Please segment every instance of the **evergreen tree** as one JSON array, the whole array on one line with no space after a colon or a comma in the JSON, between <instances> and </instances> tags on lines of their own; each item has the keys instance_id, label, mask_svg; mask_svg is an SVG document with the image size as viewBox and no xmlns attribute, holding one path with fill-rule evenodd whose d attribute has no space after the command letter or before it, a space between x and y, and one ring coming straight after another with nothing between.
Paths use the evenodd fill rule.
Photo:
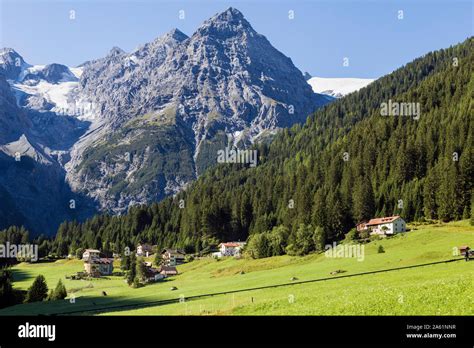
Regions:
<instances>
[{"instance_id":1,"label":"evergreen tree","mask_svg":"<svg viewBox=\"0 0 474 348\"><path fill-rule=\"evenodd\" d=\"M141 257L139 257L136 262L136 278L137 278L139 282L144 282L146 279L146 267L144 261L145 260Z\"/></svg>"},{"instance_id":2,"label":"evergreen tree","mask_svg":"<svg viewBox=\"0 0 474 348\"><path fill-rule=\"evenodd\" d=\"M128 271L127 278L127 283L130 285L132 285L136 277L136 266L137 266L136 262L136 258L134 253L133 252L130 256L130 270Z\"/></svg>"},{"instance_id":3,"label":"evergreen tree","mask_svg":"<svg viewBox=\"0 0 474 348\"><path fill-rule=\"evenodd\" d=\"M130 255L122 255L121 260L121 267L120 265L122 271L130 270L131 266L131 260Z\"/></svg>"},{"instance_id":4,"label":"evergreen tree","mask_svg":"<svg viewBox=\"0 0 474 348\"><path fill-rule=\"evenodd\" d=\"M374 202L375 202L372 186L368 176L364 175L359 178L356 183L354 190L353 199L353 217L356 222L367 221L374 216L375 212Z\"/></svg>"},{"instance_id":5,"label":"evergreen tree","mask_svg":"<svg viewBox=\"0 0 474 348\"><path fill-rule=\"evenodd\" d=\"M50 297L51 300L61 300L67 297L67 292L66 288L60 279L57 284L56 287L52 293Z\"/></svg>"},{"instance_id":6,"label":"evergreen tree","mask_svg":"<svg viewBox=\"0 0 474 348\"><path fill-rule=\"evenodd\" d=\"M48 288L46 282L46 281L43 275L38 275L35 279L33 283L28 290L27 294L26 299L25 301L28 303L42 301L48 296Z\"/></svg>"}]
</instances>

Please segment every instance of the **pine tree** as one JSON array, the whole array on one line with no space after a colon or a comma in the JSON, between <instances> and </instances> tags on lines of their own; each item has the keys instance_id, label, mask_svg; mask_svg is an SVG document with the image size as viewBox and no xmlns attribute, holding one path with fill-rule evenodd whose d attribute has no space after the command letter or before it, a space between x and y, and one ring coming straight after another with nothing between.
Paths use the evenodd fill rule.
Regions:
<instances>
[{"instance_id":1,"label":"pine tree","mask_svg":"<svg viewBox=\"0 0 474 348\"><path fill-rule=\"evenodd\" d=\"M38 275L31 286L28 290L26 298L26 300L24 300L28 303L42 301L48 296L48 288L45 279L43 275Z\"/></svg>"},{"instance_id":2,"label":"pine tree","mask_svg":"<svg viewBox=\"0 0 474 348\"><path fill-rule=\"evenodd\" d=\"M474 226L474 192L471 196L471 210L470 225Z\"/></svg>"},{"instance_id":3,"label":"pine tree","mask_svg":"<svg viewBox=\"0 0 474 348\"><path fill-rule=\"evenodd\" d=\"M364 175L357 181L354 189L353 200L353 217L356 222L366 221L373 217L375 213L374 193L368 176Z\"/></svg>"},{"instance_id":4,"label":"pine tree","mask_svg":"<svg viewBox=\"0 0 474 348\"><path fill-rule=\"evenodd\" d=\"M67 297L67 292L66 288L60 279L57 284L56 287L52 293L51 292L50 299L53 300L59 300L63 299Z\"/></svg>"},{"instance_id":5,"label":"pine tree","mask_svg":"<svg viewBox=\"0 0 474 348\"><path fill-rule=\"evenodd\" d=\"M145 260L141 257L140 256L137 260L136 265L136 277L139 281L140 282L144 282L146 279L146 267L144 261Z\"/></svg>"},{"instance_id":6,"label":"pine tree","mask_svg":"<svg viewBox=\"0 0 474 348\"><path fill-rule=\"evenodd\" d=\"M10 271L6 269L0 269L0 308L4 308L5 307L13 304L14 302L14 297L12 283L12 275Z\"/></svg>"},{"instance_id":7,"label":"pine tree","mask_svg":"<svg viewBox=\"0 0 474 348\"><path fill-rule=\"evenodd\" d=\"M125 270L130 270L130 268L131 260L130 255L123 255L121 259L121 266L120 266L122 270L127 271Z\"/></svg>"}]
</instances>

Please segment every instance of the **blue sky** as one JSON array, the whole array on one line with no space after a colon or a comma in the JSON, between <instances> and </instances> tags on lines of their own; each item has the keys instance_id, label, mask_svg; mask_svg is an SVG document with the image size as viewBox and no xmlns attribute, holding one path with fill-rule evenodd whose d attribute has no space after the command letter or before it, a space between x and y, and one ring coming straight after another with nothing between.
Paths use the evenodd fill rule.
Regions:
<instances>
[{"instance_id":1,"label":"blue sky","mask_svg":"<svg viewBox=\"0 0 474 348\"><path fill-rule=\"evenodd\" d=\"M468 0L445 0L349 1L253 0L230 1L218 0L159 1L143 0L81 0L71 1L47 0L0 0L0 47L13 47L31 64L45 64L54 62L74 66L88 60L104 56L114 45L128 51L161 35L176 27L188 35L192 34L205 19L232 6L242 11L255 30L266 36L275 47L291 58L299 69L320 77L359 77L374 78L379 77L432 50L443 48L462 41L473 34L473 2ZM185 10L185 20L179 18L179 10ZM70 19L70 10L75 10L75 20ZM287 13L294 10L294 19L290 20ZM349 58L349 66L343 66L344 57ZM398 19L399 10L403 10L403 19Z\"/></svg>"}]
</instances>

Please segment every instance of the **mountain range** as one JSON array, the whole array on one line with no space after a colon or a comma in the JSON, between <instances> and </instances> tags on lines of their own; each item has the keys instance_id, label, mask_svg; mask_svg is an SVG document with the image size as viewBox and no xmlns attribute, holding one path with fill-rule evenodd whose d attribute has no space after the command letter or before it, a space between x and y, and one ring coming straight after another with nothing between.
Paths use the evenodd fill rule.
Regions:
<instances>
[{"instance_id":1,"label":"mountain range","mask_svg":"<svg viewBox=\"0 0 474 348\"><path fill-rule=\"evenodd\" d=\"M331 96L315 93L291 60L273 47L265 37L255 31L239 10L230 8L206 21L189 37L176 29L128 53L114 46L106 57L89 61L74 68L55 63L46 65L30 65L15 50L7 48L0 51L0 169L0 191L4 208L0 210L0 227L23 223L36 233L53 231L62 220L82 219L96 212L123 214L132 206L158 201L179 191L216 163L217 152L227 147L244 148L271 138L278 129L304 122L309 114L333 100Z\"/></svg>"},{"instance_id":2,"label":"mountain range","mask_svg":"<svg viewBox=\"0 0 474 348\"><path fill-rule=\"evenodd\" d=\"M472 102L474 91L474 39L470 37L463 42L441 50L430 52L372 83L359 91L338 99L317 111L304 123L280 130L270 143L261 142L255 145L259 160L257 167L238 163L224 163L211 168L175 196L150 205L132 207L127 214L117 217L97 215L83 223L63 223L59 229L51 249L58 255L72 253L78 248L100 248L111 253L131 248L139 243L150 243L161 248L181 248L187 252L206 254L225 241L247 241L246 251L255 257L266 257L285 254L298 255L324 251L326 245L343 240L358 243L362 237L356 230L356 224L374 217L399 215L407 222L416 221L423 224L430 220L449 221L470 218L474 225L474 142ZM390 101L394 103L414 103L419 105L421 113L384 115L380 110Z\"/></svg>"}]
</instances>

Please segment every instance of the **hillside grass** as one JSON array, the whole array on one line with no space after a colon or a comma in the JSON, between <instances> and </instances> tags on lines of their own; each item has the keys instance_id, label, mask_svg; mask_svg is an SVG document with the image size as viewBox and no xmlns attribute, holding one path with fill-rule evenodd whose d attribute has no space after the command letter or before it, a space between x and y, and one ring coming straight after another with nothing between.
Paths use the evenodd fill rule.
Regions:
<instances>
[{"instance_id":1,"label":"hillside grass","mask_svg":"<svg viewBox=\"0 0 474 348\"><path fill-rule=\"evenodd\" d=\"M389 238L365 244L365 257L363 261L352 258L328 258L323 254L314 254L302 257L282 256L256 260L228 258L220 261L208 258L194 261L178 267L180 274L163 282L136 289L130 288L121 276L89 281L64 280L64 276L82 270L82 262L78 260L62 260L51 263L28 264L24 263L14 266L15 288L27 289L37 274L44 274L50 288L61 278L67 287L70 297L75 296L75 304L67 300L18 305L0 310L0 315L55 314L112 306L129 305L139 305L148 302L205 294L287 283L294 277L301 281L340 276L459 258L453 255L453 248L463 245L474 245L474 229L466 220L444 224L412 226L412 231ZM139 308L112 309L101 311L101 315L313 315L474 315L474 262L459 261L422 267L347 278L221 295L177 303ZM331 276L330 271L345 270L342 274ZM383 246L385 253L377 253L379 245ZM171 291L170 286L175 286L179 290ZM102 296L102 291L107 291L107 296Z\"/></svg>"}]
</instances>

